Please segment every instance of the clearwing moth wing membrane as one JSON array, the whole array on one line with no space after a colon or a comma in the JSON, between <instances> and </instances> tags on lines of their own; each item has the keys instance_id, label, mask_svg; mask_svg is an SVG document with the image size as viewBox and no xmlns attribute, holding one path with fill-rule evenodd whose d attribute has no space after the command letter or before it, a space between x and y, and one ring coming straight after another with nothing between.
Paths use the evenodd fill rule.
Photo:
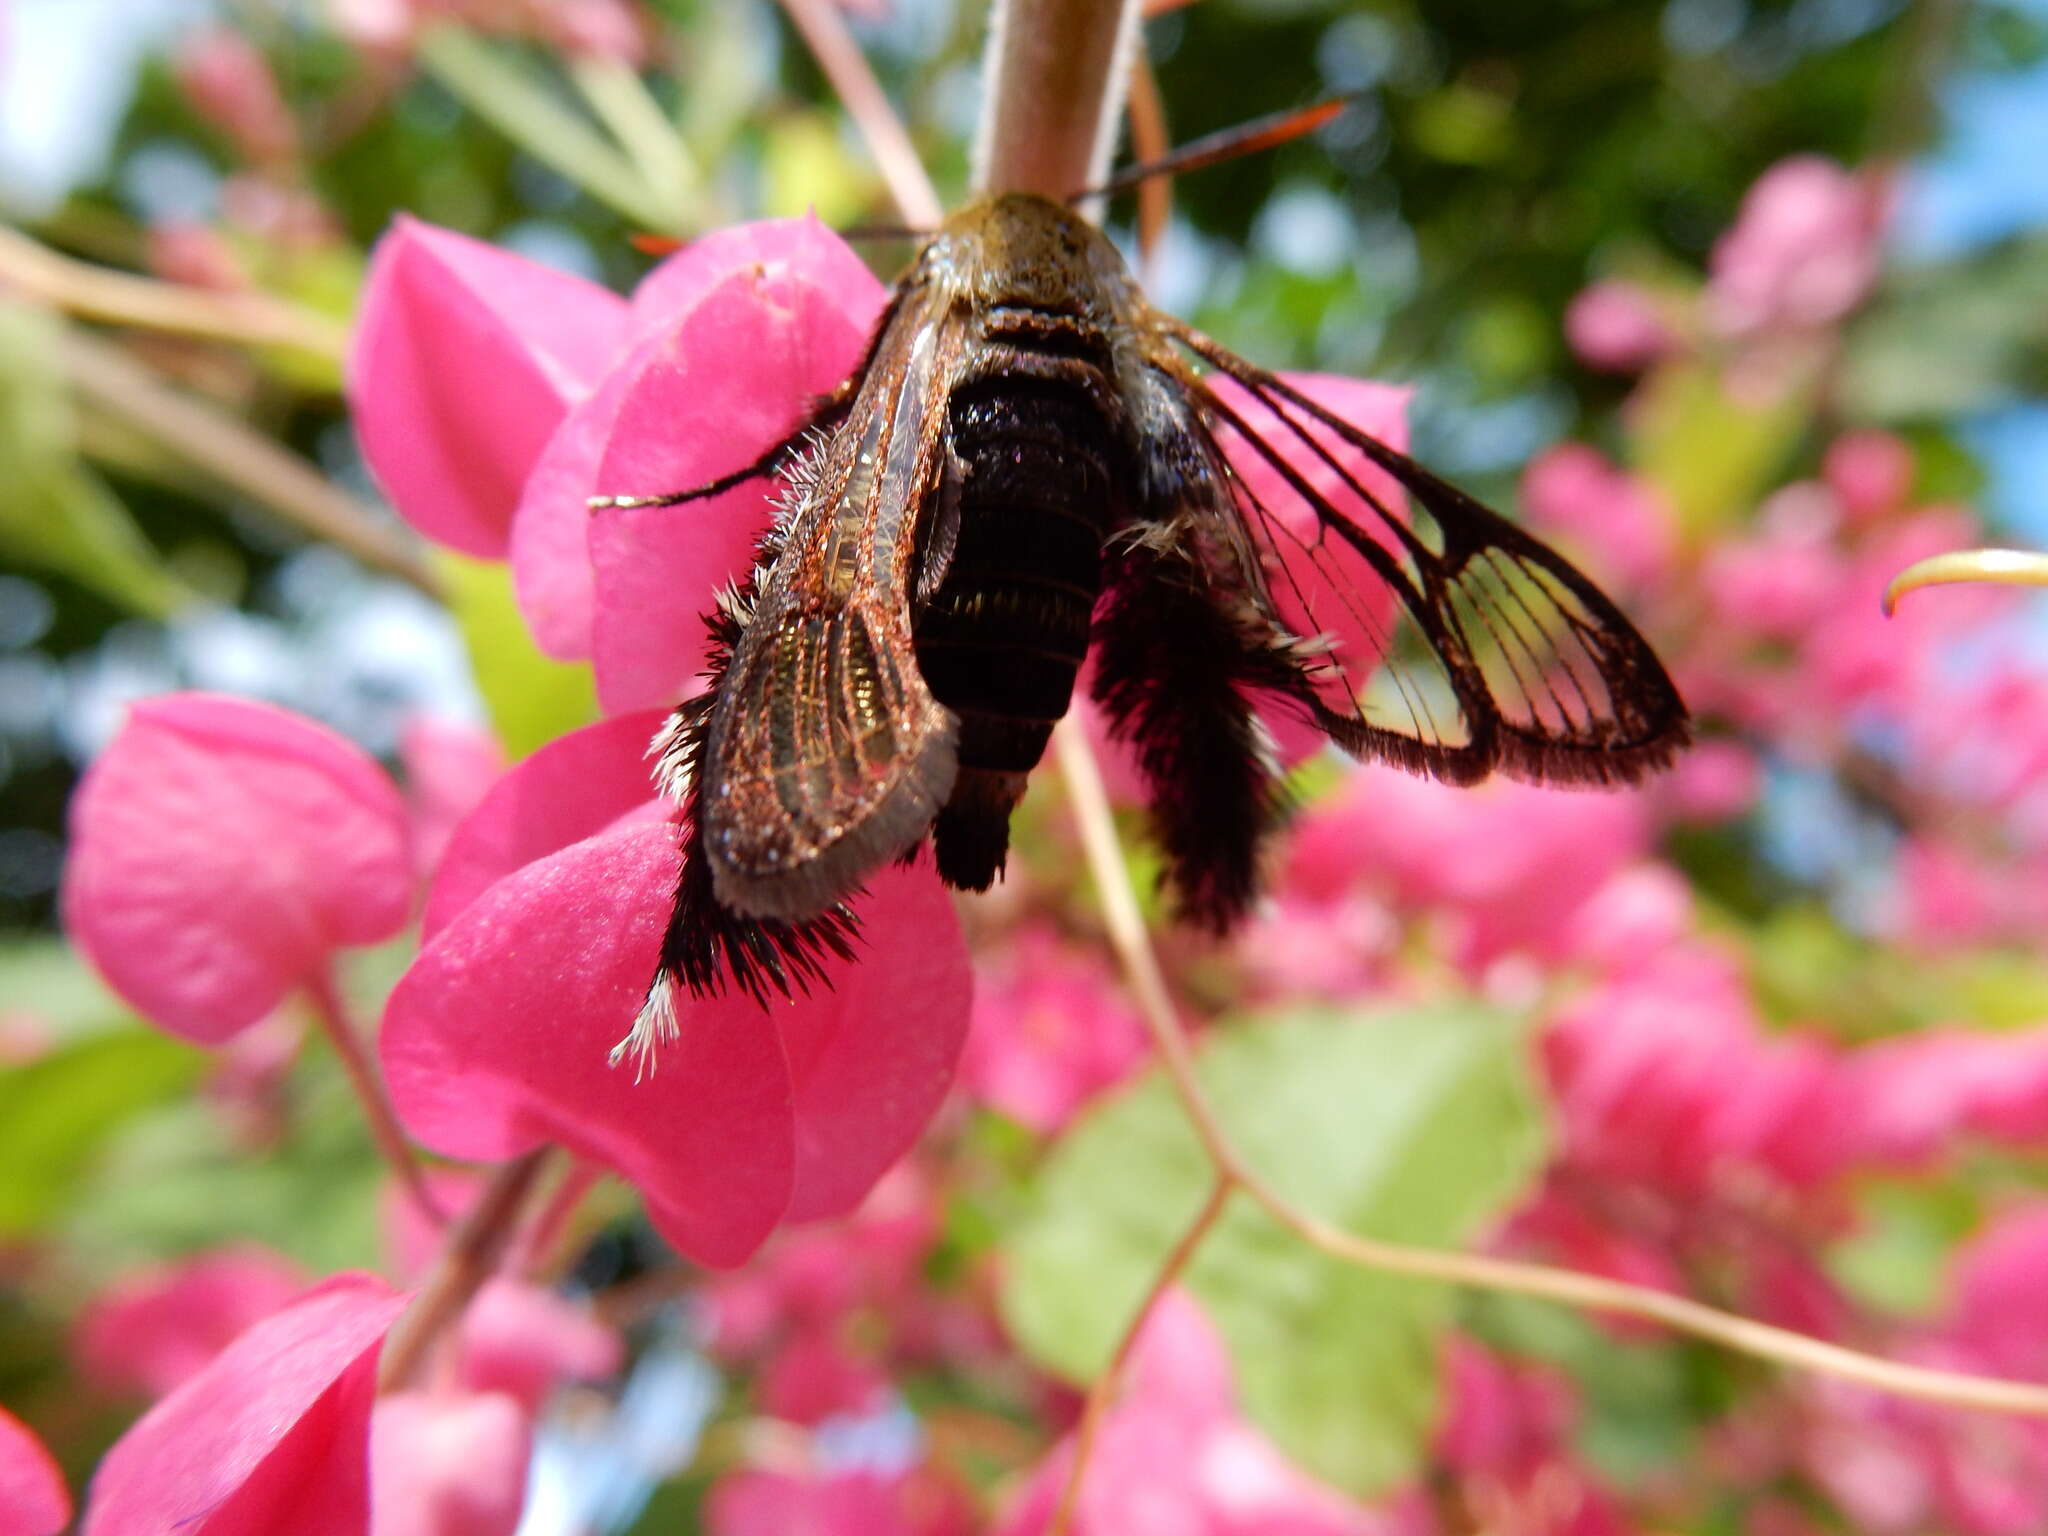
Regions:
<instances>
[{"instance_id":1,"label":"clearwing moth wing membrane","mask_svg":"<svg viewBox=\"0 0 2048 1536\"><path fill-rule=\"evenodd\" d=\"M633 501L686 502L754 476L782 475L784 496L751 575L720 600L705 691L680 707L655 742L663 787L681 803L682 874L656 977L627 1048L648 1054L674 1029L674 986L705 996L732 984L761 1001L807 989L855 947L849 900L873 871L932 842L940 875L955 888L985 889L1003 870L1011 813L1093 647L1094 696L1143 773L1181 911L1220 932L1255 900L1259 847L1286 811L1255 703L1280 701L1355 756L1466 784L1497 771L1549 784L1626 784L1665 764L1688 737L1686 708L1651 648L1598 589L1558 554L1292 386L1148 305L1108 239L1065 205L1011 193L968 206L929 238L895 291L859 370L781 444L714 486ZM1409 506L1393 506L1359 474L1366 463L1402 487Z\"/></svg>"}]
</instances>

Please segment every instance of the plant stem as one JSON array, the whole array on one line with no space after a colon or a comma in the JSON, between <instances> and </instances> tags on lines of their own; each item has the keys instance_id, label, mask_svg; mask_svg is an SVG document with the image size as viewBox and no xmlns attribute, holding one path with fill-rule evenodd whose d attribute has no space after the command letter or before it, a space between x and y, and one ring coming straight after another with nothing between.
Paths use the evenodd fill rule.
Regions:
<instances>
[{"instance_id":1,"label":"plant stem","mask_svg":"<svg viewBox=\"0 0 2048 1536\"><path fill-rule=\"evenodd\" d=\"M331 361L343 356L347 328L322 314L260 292L229 293L164 282L78 260L62 254L13 229L0 224L0 285L12 286L42 304L85 319L250 346L288 346Z\"/></svg>"},{"instance_id":2,"label":"plant stem","mask_svg":"<svg viewBox=\"0 0 2048 1536\"><path fill-rule=\"evenodd\" d=\"M432 1197L410 1143L398 1121L379 1074L349 1016L331 970L324 967L305 985L312 1012L340 1059L367 1120L374 1143L415 1206L436 1227L446 1223L447 1217Z\"/></svg>"},{"instance_id":3,"label":"plant stem","mask_svg":"<svg viewBox=\"0 0 2048 1536\"><path fill-rule=\"evenodd\" d=\"M1055 749L1112 945L1152 1035L1167 1076L1220 1179L1245 1191L1273 1220L1319 1250L1360 1267L1482 1290L1533 1297L1588 1310L1647 1320L1752 1356L1862 1384L1891 1394L1957 1406L2048 1417L2048 1387L1897 1363L1716 1309L1682 1296L1549 1266L1377 1241L1339 1229L1294 1205L1245 1162L1216 1115L1197 1076L1190 1042L1172 1004L1130 883L1097 764L1085 738L1070 717L1055 730Z\"/></svg>"},{"instance_id":4,"label":"plant stem","mask_svg":"<svg viewBox=\"0 0 2048 1536\"><path fill-rule=\"evenodd\" d=\"M386 1338L378 1363L378 1391L385 1394L412 1385L434 1344L461 1315L482 1285L495 1274L516 1230L519 1214L552 1148L544 1146L498 1166L476 1204L451 1230L430 1275Z\"/></svg>"},{"instance_id":5,"label":"plant stem","mask_svg":"<svg viewBox=\"0 0 2048 1536\"><path fill-rule=\"evenodd\" d=\"M1047 1536L1066 1536L1075 1514L1086 1468L1104 1420L1113 1404L1139 1339L1158 1303L1190 1265L1201 1243L1220 1218L1237 1184L1228 1175L1219 1177L1201 1208L1169 1253L1120 1340L1111 1361L1090 1387L1076 1431L1072 1458L1052 1520L1048 1523Z\"/></svg>"},{"instance_id":6,"label":"plant stem","mask_svg":"<svg viewBox=\"0 0 2048 1536\"><path fill-rule=\"evenodd\" d=\"M934 229L943 217L943 207L902 122L847 27L840 8L830 0L780 0L784 8L869 147L901 217L912 229Z\"/></svg>"},{"instance_id":7,"label":"plant stem","mask_svg":"<svg viewBox=\"0 0 2048 1536\"><path fill-rule=\"evenodd\" d=\"M975 144L973 183L976 192L1028 191L1064 202L1104 179L1115 140L1115 131L1137 41L1140 7L1135 0L995 0L983 73L984 109Z\"/></svg>"},{"instance_id":8,"label":"plant stem","mask_svg":"<svg viewBox=\"0 0 2048 1536\"><path fill-rule=\"evenodd\" d=\"M118 347L73 329L63 341L63 361L81 393L126 423L305 532L346 551L365 564L406 581L429 595L438 595L438 585L423 557L397 529L347 494L303 460L204 400L170 387Z\"/></svg>"}]
</instances>

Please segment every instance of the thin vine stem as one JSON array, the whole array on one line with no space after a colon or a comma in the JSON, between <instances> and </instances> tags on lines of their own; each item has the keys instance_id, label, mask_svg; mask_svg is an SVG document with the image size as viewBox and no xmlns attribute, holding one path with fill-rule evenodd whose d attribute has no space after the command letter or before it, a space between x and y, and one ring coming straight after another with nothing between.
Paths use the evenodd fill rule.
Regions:
<instances>
[{"instance_id":1,"label":"thin vine stem","mask_svg":"<svg viewBox=\"0 0 2048 1536\"><path fill-rule=\"evenodd\" d=\"M1111 1360L1090 1387L1075 1434L1072 1458L1054 1514L1047 1528L1047 1536L1067 1536L1076 1512L1085 1472L1102 1427L1114 1403L1139 1340L1158 1304L1189 1267L1203 1240L1218 1222L1238 1184L1227 1175L1218 1178L1202 1206L1170 1251L1118 1343Z\"/></svg>"},{"instance_id":2,"label":"thin vine stem","mask_svg":"<svg viewBox=\"0 0 2048 1536\"><path fill-rule=\"evenodd\" d=\"M1576 1308L1651 1321L1747 1355L1853 1382L1887 1393L1951 1406L2048 1417L2048 1386L1898 1363L1717 1309L1683 1296L1551 1266L1377 1241L1341 1229L1294 1205L1247 1163L1220 1122L1197 1075L1191 1044L1171 999L1132 890L1094 752L1071 718L1054 732L1058 762L1099 900L1108 937L1152 1036L1166 1074L1219 1178L1242 1191L1280 1225L1320 1251L1364 1268L1474 1289L1539 1298Z\"/></svg>"},{"instance_id":3,"label":"thin vine stem","mask_svg":"<svg viewBox=\"0 0 2048 1536\"><path fill-rule=\"evenodd\" d=\"M304 986L312 1014L342 1063L379 1152L415 1206L436 1228L445 1224L448 1219L426 1184L422 1168L398 1120L380 1075L350 1014L330 969L323 967Z\"/></svg>"},{"instance_id":4,"label":"thin vine stem","mask_svg":"<svg viewBox=\"0 0 2048 1536\"><path fill-rule=\"evenodd\" d=\"M377 1383L380 1394L402 1390L414 1384L436 1343L463 1314L481 1286L498 1272L516 1234L528 1197L554 1148L543 1146L497 1166L475 1204L449 1232L429 1276L387 1335L378 1362Z\"/></svg>"}]
</instances>

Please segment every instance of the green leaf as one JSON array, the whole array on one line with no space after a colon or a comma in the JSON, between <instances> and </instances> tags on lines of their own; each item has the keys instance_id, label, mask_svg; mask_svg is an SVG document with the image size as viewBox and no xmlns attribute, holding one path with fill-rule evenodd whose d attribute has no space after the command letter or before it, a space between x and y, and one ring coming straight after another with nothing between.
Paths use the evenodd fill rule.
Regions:
<instances>
[{"instance_id":1,"label":"green leaf","mask_svg":"<svg viewBox=\"0 0 2048 1536\"><path fill-rule=\"evenodd\" d=\"M1344 1015L1315 1014L1225 1028L1208 1037L1199 1070L1223 1123L1253 1165L1293 1202L1349 1230L1385 1240L1440 1246L1463 1244L1504 1208L1540 1167L1544 1133L1518 1035L1509 1020L1472 1003L1449 1003ZM1363 1495L1387 1488L1413 1473L1436 1412L1437 1345L1449 1299L1441 1288L1358 1269L1317 1253L1239 1197L1203 1243L1187 1279L1229 1342L1246 1411L1291 1455L1321 1476ZM1059 1143L1040 1177L1033 1214L1012 1242L1003 1306L1010 1329L1031 1356L1071 1381L1088 1381L1101 1370L1173 1243L1195 1216L1214 1178L1169 1086L1156 1074L1093 1111Z\"/></svg>"},{"instance_id":2,"label":"green leaf","mask_svg":"<svg viewBox=\"0 0 2048 1536\"><path fill-rule=\"evenodd\" d=\"M0 1074L0 1238L30 1235L69 1207L70 1198L112 1138L142 1112L186 1093L205 1063L200 1051L136 1026L82 1039Z\"/></svg>"},{"instance_id":3,"label":"green leaf","mask_svg":"<svg viewBox=\"0 0 2048 1536\"><path fill-rule=\"evenodd\" d=\"M143 616L164 617L196 596L170 573L114 493L78 461L77 426L58 361L63 357L63 323L42 310L0 301L0 485L0 552L14 561L64 575Z\"/></svg>"},{"instance_id":4,"label":"green leaf","mask_svg":"<svg viewBox=\"0 0 2048 1536\"><path fill-rule=\"evenodd\" d=\"M470 655L474 674L495 731L511 757L523 757L541 745L596 718L597 706L593 679L587 665L557 662L543 654L534 644L516 604L508 565L437 552L434 563L449 605Z\"/></svg>"}]
</instances>

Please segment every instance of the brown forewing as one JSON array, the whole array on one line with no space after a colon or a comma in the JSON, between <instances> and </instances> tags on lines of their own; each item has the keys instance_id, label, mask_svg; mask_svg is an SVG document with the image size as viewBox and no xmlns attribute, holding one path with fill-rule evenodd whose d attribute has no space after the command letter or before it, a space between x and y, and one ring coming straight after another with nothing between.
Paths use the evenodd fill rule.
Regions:
<instances>
[{"instance_id":1,"label":"brown forewing","mask_svg":"<svg viewBox=\"0 0 2048 1536\"><path fill-rule=\"evenodd\" d=\"M828 439L788 515L779 553L768 572L719 690L705 741L698 813L704 851L719 899L737 913L766 918L805 918L835 903L877 865L916 842L944 802L954 777L953 718L929 693L915 665L910 622L922 524L942 471L948 386L964 345L963 330L935 288L907 291L893 312L845 421Z\"/></svg>"}]
</instances>

